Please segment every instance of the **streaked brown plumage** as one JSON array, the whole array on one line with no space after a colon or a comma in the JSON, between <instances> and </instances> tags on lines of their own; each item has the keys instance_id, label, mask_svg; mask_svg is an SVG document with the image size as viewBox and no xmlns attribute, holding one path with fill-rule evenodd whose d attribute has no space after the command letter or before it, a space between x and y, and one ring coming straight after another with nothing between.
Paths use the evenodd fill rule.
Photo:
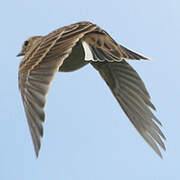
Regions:
<instances>
[{"instance_id":1,"label":"streaked brown plumage","mask_svg":"<svg viewBox=\"0 0 180 180\"><path fill-rule=\"evenodd\" d=\"M100 74L107 84L120 105L132 123L141 135L159 156L162 157L157 144L165 150L165 146L162 139L166 139L158 125L161 125L160 121L154 116L150 109L156 110L150 100L150 96L143 82L137 73L125 60L131 59L132 60L148 59L118 44L103 30L96 25L89 22L80 22L78 23L63 27L45 36L35 36L28 39L24 44L22 50L17 56L24 56L19 67L19 88L21 92L23 102L25 111L33 141L36 154L37 157L40 149L40 139L43 135L43 129L42 124L45 119L44 108L46 100L46 96L51 82L56 72L61 71L68 72L76 70L84 66L89 63L98 70ZM90 57L90 59L84 59Z\"/></svg>"}]
</instances>

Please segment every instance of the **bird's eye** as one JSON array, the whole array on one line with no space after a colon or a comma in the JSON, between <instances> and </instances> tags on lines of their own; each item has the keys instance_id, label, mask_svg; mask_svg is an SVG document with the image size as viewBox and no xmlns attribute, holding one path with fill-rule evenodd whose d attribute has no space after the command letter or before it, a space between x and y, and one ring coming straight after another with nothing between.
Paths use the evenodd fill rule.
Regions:
<instances>
[{"instance_id":1,"label":"bird's eye","mask_svg":"<svg viewBox=\"0 0 180 180\"><path fill-rule=\"evenodd\" d=\"M24 43L25 46L27 46L29 42L29 41L26 40Z\"/></svg>"}]
</instances>

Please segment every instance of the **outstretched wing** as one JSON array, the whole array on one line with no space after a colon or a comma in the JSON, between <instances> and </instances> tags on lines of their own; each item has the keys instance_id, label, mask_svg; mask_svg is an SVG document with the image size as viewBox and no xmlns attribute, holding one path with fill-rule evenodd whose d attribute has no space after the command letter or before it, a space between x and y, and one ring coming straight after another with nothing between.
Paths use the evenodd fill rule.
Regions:
<instances>
[{"instance_id":1,"label":"outstretched wing","mask_svg":"<svg viewBox=\"0 0 180 180\"><path fill-rule=\"evenodd\" d=\"M86 43L86 44L92 53L93 59L96 61L102 61L100 62L107 61L111 62L116 61L120 61L123 59L139 60L140 59L148 59L148 58L142 55L136 53L118 44L112 39L108 33L103 30L99 28L96 29L96 30L87 34L83 37L83 39Z\"/></svg>"},{"instance_id":2,"label":"outstretched wing","mask_svg":"<svg viewBox=\"0 0 180 180\"><path fill-rule=\"evenodd\" d=\"M21 93L24 106L30 130L32 137L35 150L37 157L40 149L40 139L43 135L43 131L42 122L44 122L45 114L43 109L45 105L46 99L46 95L48 91L51 82L55 74L64 61L70 54L73 48L76 44L85 34L94 30L96 26L88 22L79 23L64 27L57 30L43 37L37 42L25 56L20 65L19 70L19 86Z\"/></svg>"},{"instance_id":3,"label":"outstretched wing","mask_svg":"<svg viewBox=\"0 0 180 180\"><path fill-rule=\"evenodd\" d=\"M160 129L157 125L161 125L160 121L154 116L150 109L151 108L155 110L155 106L151 103L149 94L143 82L135 70L124 60L120 62L92 62L91 64L96 68L111 90L113 94L124 111L130 120L137 130L146 141L161 158L162 156L156 143L158 143L165 151L165 146L162 140L163 138L165 141L165 137Z\"/></svg>"},{"instance_id":4,"label":"outstretched wing","mask_svg":"<svg viewBox=\"0 0 180 180\"><path fill-rule=\"evenodd\" d=\"M124 59L140 60L141 59L149 59L142 55L136 53L116 43L103 29L97 28L96 31L91 32L85 35L83 39L85 43L85 47L91 52L92 59L91 64L96 68L111 90L113 94L128 117L138 131L146 141L154 150L160 157L162 157L160 152L156 143L158 143L165 151L165 146L162 140L166 138L165 137L158 126L161 125L160 121L154 116L150 109L151 108L155 110L155 106L151 103L149 94L147 91L143 82L137 73Z\"/></svg>"}]
</instances>

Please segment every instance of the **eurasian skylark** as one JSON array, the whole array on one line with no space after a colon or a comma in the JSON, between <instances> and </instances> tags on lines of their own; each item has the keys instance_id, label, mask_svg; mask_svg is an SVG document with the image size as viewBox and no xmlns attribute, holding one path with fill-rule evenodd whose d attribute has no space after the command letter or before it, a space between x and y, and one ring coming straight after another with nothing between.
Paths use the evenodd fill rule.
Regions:
<instances>
[{"instance_id":1,"label":"eurasian skylark","mask_svg":"<svg viewBox=\"0 0 180 180\"><path fill-rule=\"evenodd\" d=\"M137 73L125 60L133 60L148 59L147 57L140 55L118 44L111 38L109 34L96 25L89 22L80 22L78 23L60 28L45 36L35 36L30 38L24 42L21 52L16 56L24 56L19 67L19 88L21 92L23 103L33 142L36 154L37 157L40 149L40 139L43 135L43 129L42 124L45 119L44 107L46 102L46 97L50 84L54 77L56 72L60 71L69 72L76 70L90 63L100 74L107 84L123 110L137 130L146 141L159 156L162 157L161 153L157 145L158 143L161 148L165 150L165 146L162 140L166 140L158 125L161 125L160 121L154 116L150 109L156 110L150 100L150 96L143 82Z\"/></svg>"}]
</instances>

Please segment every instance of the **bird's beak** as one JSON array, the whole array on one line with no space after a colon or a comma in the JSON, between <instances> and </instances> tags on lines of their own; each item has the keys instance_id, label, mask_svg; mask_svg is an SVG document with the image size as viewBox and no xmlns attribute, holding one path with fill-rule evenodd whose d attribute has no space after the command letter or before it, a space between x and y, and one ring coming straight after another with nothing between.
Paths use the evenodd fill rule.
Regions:
<instances>
[{"instance_id":1,"label":"bird's beak","mask_svg":"<svg viewBox=\"0 0 180 180\"><path fill-rule=\"evenodd\" d=\"M23 56L24 56L24 53L20 52L20 53L16 55L16 57Z\"/></svg>"}]
</instances>

